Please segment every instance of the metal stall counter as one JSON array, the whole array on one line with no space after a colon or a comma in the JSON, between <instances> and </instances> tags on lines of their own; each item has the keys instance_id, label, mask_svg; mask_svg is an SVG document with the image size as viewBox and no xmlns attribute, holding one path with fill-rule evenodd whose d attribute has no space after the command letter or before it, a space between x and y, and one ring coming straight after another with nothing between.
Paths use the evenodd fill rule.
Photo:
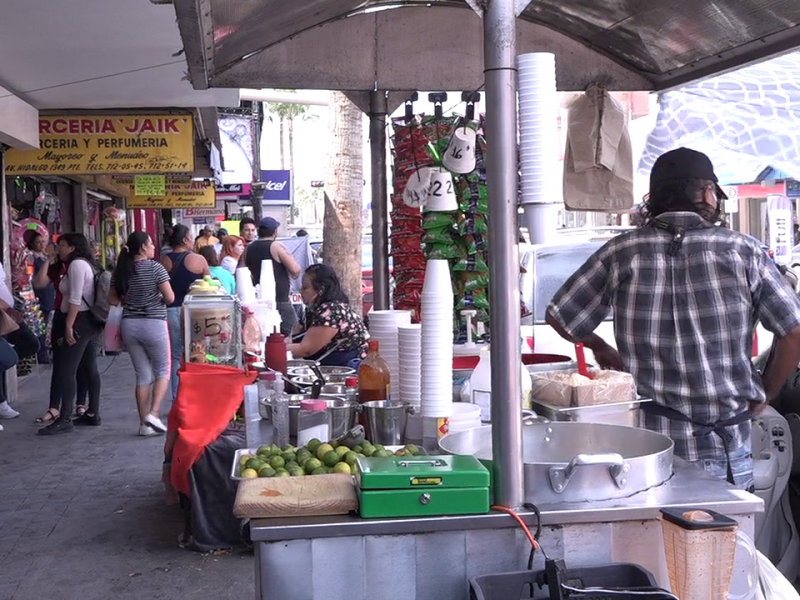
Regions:
<instances>
[{"instance_id":1,"label":"metal stall counter","mask_svg":"<svg viewBox=\"0 0 800 600\"><path fill-rule=\"evenodd\" d=\"M322 598L346 598L350 600L466 600L469 596L468 578L485 574L525 570L531 546L516 522L505 513L493 512L483 515L381 519L363 519L354 514L329 517L294 517L251 520L251 532L256 558L256 598L306 600ZM634 562L653 572L661 586L669 588L659 514L661 507L707 507L739 520L743 531L753 537L754 515L764 509L760 498L739 490L676 458L673 477L666 483L620 500L539 505L543 525L540 544L549 557L564 558L568 565L588 566L619 562ZM257 406L246 406L248 447L271 443L271 425L259 418ZM530 527L536 524L535 513L521 510L520 515ZM542 554L538 552L533 569L543 568Z\"/></svg>"}]
</instances>

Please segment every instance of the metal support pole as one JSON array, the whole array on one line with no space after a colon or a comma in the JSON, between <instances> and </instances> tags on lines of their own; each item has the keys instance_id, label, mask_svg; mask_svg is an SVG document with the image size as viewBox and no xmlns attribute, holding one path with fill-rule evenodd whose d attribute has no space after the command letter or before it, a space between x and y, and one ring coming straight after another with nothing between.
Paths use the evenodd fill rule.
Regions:
<instances>
[{"instance_id":1,"label":"metal support pole","mask_svg":"<svg viewBox=\"0 0 800 600\"><path fill-rule=\"evenodd\" d=\"M390 302L389 286L388 225L387 169L386 156L387 143L386 132L386 119L388 111L386 91L377 90L370 93L370 138L371 160L372 225L373 289L373 305L376 310L388 310Z\"/></svg>"},{"instance_id":2,"label":"metal support pole","mask_svg":"<svg viewBox=\"0 0 800 600\"><path fill-rule=\"evenodd\" d=\"M252 151L253 155L252 168L252 181L250 198L253 211L253 218L258 225L263 216L263 199L264 189L263 185L257 185L261 180L260 145L262 123L261 114L261 101L252 101Z\"/></svg>"},{"instance_id":3,"label":"metal support pole","mask_svg":"<svg viewBox=\"0 0 800 600\"><path fill-rule=\"evenodd\" d=\"M517 147L515 0L489 0L484 13L484 60L486 95L487 174L489 214L489 261L490 277L489 292L490 306L492 389L491 411L493 451L493 487L495 504L516 508L523 504L523 457L522 434L519 273L517 211L518 188Z\"/></svg>"}]
</instances>

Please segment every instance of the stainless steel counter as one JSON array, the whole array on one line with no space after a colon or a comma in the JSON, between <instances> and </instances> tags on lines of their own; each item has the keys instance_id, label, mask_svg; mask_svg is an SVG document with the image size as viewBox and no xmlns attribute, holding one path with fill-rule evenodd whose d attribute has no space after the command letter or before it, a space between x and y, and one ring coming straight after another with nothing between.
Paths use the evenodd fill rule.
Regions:
<instances>
[{"instance_id":1,"label":"stainless steel counter","mask_svg":"<svg viewBox=\"0 0 800 600\"><path fill-rule=\"evenodd\" d=\"M363 600L379 597L384 600L466 600L469 596L467 580L475 575L523 570L530 547L524 535L511 516L495 512L485 515L388 519L362 519L355 514L330 517L299 517L252 520L250 529L256 552L256 598L266 600L290 598L300 600L335 597ZM658 509L669 506L708 507L738 519L744 532L753 535L754 513L763 511L763 500L713 477L677 458L673 477L663 485L621 500L540 506L543 528L541 543L550 556L561 558L578 567L618 562L636 562L653 572L661 586L669 588ZM246 428L249 447L272 442L272 426L259 418L256 406L248 407ZM528 525L535 524L535 514L523 511L521 515ZM310 577L297 577L298 565L310 570ZM542 568L540 555L534 568Z\"/></svg>"}]
</instances>

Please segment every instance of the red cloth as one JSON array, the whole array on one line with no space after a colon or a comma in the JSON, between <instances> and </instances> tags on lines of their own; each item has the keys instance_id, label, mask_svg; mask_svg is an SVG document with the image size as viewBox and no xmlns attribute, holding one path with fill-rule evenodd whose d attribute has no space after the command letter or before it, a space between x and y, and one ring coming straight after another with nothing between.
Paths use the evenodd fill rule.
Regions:
<instances>
[{"instance_id":1,"label":"red cloth","mask_svg":"<svg viewBox=\"0 0 800 600\"><path fill-rule=\"evenodd\" d=\"M172 449L171 478L172 485L181 492L189 496L189 470L202 454L206 446L215 440L226 427L242 402L244 394L244 386L253 383L256 378L256 372L249 373L234 367L186 363L180 373L180 383L177 396L168 418L168 428L170 432L177 432L177 438Z\"/></svg>"}]
</instances>

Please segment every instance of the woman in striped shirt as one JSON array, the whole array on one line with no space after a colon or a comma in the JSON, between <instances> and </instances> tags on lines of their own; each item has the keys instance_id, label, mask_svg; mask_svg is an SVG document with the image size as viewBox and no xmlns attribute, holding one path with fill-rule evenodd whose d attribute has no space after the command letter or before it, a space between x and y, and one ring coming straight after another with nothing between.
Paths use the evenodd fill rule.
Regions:
<instances>
[{"instance_id":1,"label":"woman in striped shirt","mask_svg":"<svg viewBox=\"0 0 800 600\"><path fill-rule=\"evenodd\" d=\"M156 250L153 241L146 232L137 231L130 235L121 253L112 277L109 298L112 305L122 305L123 311L121 330L123 340L133 363L136 375L136 386L135 395L140 418L139 436L147 436L166 432L166 428L159 416L160 406L169 384L170 376L170 348L167 324L167 305L174 301L174 295L166 269L153 259Z\"/></svg>"}]
</instances>

